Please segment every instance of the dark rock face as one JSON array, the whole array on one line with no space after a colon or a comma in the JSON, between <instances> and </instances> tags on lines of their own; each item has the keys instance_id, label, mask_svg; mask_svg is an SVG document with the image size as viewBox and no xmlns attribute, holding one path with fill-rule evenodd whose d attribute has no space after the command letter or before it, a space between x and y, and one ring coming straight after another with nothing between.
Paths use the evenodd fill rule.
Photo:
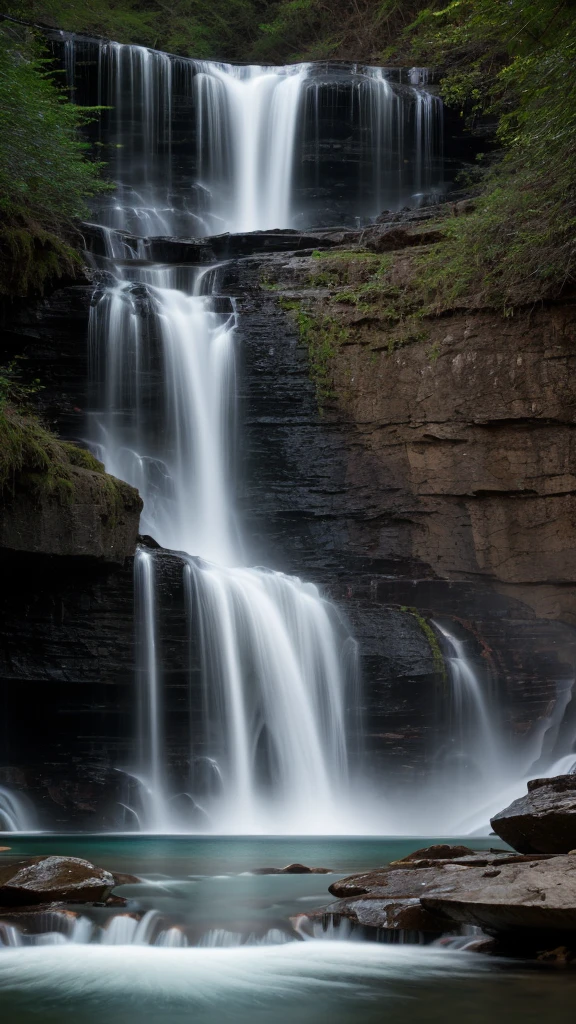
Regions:
<instances>
[{"instance_id":1,"label":"dark rock face","mask_svg":"<svg viewBox=\"0 0 576 1024\"><path fill-rule=\"evenodd\" d=\"M520 852L529 853L566 854L576 849L576 775L564 775L551 778L535 779L528 782L528 795L513 802L491 820L492 829L503 839Z\"/></svg>"},{"instance_id":2,"label":"dark rock face","mask_svg":"<svg viewBox=\"0 0 576 1024\"><path fill-rule=\"evenodd\" d=\"M136 821L122 805L138 808L138 787L127 772L135 770L136 642L134 628L134 591L132 559L123 568L95 564L93 560L4 553L1 559L2 577L6 582L0 602L0 745L1 756L0 783L28 796L36 811L39 829L96 831L132 829ZM190 707L188 682L199 669L191 649L185 612L181 560L169 553L157 552L160 582L158 607L166 671L168 757L175 776L186 772L190 754L189 720L198 710Z\"/></svg>"},{"instance_id":3,"label":"dark rock face","mask_svg":"<svg viewBox=\"0 0 576 1024\"><path fill-rule=\"evenodd\" d=\"M46 856L18 865L8 865L0 869L0 905L7 906L42 903L56 901L77 902L86 903L104 900L110 893L115 884L113 875L83 859L72 857Z\"/></svg>"}]
</instances>

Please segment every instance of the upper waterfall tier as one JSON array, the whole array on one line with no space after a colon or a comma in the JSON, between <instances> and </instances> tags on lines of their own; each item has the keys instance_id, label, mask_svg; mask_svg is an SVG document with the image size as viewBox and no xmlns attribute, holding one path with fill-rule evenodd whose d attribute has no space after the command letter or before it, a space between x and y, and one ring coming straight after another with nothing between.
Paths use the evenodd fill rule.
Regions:
<instances>
[{"instance_id":1,"label":"upper waterfall tier","mask_svg":"<svg viewBox=\"0 0 576 1024\"><path fill-rule=\"evenodd\" d=\"M56 34L53 45L65 63L68 85L78 102L105 106L97 129L101 150L118 185L118 193L97 216L101 223L139 235L193 235L342 224L357 225L375 218L382 210L418 205L424 197L443 192L443 113L441 100L428 87L425 69L404 70L326 63L271 67L243 66L181 58L142 47Z\"/></svg>"}]
</instances>

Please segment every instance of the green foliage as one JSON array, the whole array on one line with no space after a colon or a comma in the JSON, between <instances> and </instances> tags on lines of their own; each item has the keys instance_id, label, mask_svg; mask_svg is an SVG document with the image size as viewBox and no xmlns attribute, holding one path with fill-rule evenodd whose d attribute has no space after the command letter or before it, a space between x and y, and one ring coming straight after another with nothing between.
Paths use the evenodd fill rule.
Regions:
<instances>
[{"instance_id":1,"label":"green foliage","mask_svg":"<svg viewBox=\"0 0 576 1024\"><path fill-rule=\"evenodd\" d=\"M380 61L382 54L416 17L423 5L421 0L348 0L281 0L267 5L269 12L267 21L260 26L261 36L255 43L253 57L282 62L290 60L319 60L332 58L370 62Z\"/></svg>"},{"instance_id":2,"label":"green foliage","mask_svg":"<svg viewBox=\"0 0 576 1024\"><path fill-rule=\"evenodd\" d=\"M17 356L8 363L0 367L0 411L9 402L21 405L26 403L32 395L37 394L42 388L41 381L37 378L27 382L22 371L23 356Z\"/></svg>"},{"instance_id":3,"label":"green foliage","mask_svg":"<svg viewBox=\"0 0 576 1024\"><path fill-rule=\"evenodd\" d=\"M335 397L332 381L331 366L340 345L348 339L348 331L336 316L318 314L312 310L305 308L300 299L280 299L281 307L291 312L297 325L301 342L306 346L308 352L310 377L316 387L318 405L321 411L325 404Z\"/></svg>"},{"instance_id":4,"label":"green foliage","mask_svg":"<svg viewBox=\"0 0 576 1024\"><path fill-rule=\"evenodd\" d=\"M202 0L155 0L12 0L7 4L10 15L30 21L52 25L72 31L98 35L122 42L148 46L183 55L204 58L238 60L247 59L259 31L259 24L270 4L263 0L211 0L210 4Z\"/></svg>"},{"instance_id":5,"label":"green foliage","mask_svg":"<svg viewBox=\"0 0 576 1024\"><path fill-rule=\"evenodd\" d=\"M20 411L9 405L4 405L0 410L0 491L12 492L18 487L23 487L36 493L54 493L63 500L68 500L73 492L72 466L89 469L104 474L104 467L89 453L68 442L62 442L41 425L33 415Z\"/></svg>"},{"instance_id":6,"label":"green foliage","mask_svg":"<svg viewBox=\"0 0 576 1024\"><path fill-rule=\"evenodd\" d=\"M332 250L314 256L319 268L309 275L308 282L312 287L325 286L330 288L329 297L318 296L307 300L310 307L314 309L317 317L338 320L344 333L340 340L350 340L392 353L395 349L414 342L426 340L429 332L422 321L427 314L420 289L415 287L410 276L401 284L396 279L396 261L393 253L378 254L361 250Z\"/></svg>"},{"instance_id":7,"label":"green foliage","mask_svg":"<svg viewBox=\"0 0 576 1024\"><path fill-rule=\"evenodd\" d=\"M34 415L5 403L0 410L0 500L9 501L15 494L24 493L32 496L36 503L49 498L63 504L91 501L98 504L103 510L108 525L113 526L127 506L134 507L138 499L135 489L105 473L103 464L89 452L72 443L60 440L42 425ZM94 476L88 478L77 470L89 470Z\"/></svg>"},{"instance_id":8,"label":"green foliage","mask_svg":"<svg viewBox=\"0 0 576 1024\"><path fill-rule=\"evenodd\" d=\"M86 158L86 144L81 140L78 130L92 114L70 103L56 84L48 61L42 58L37 44L31 39L13 40L0 30L0 295L25 295L32 291L42 292L47 281L55 277L76 273L81 262L77 250L79 239L74 223L75 219L86 214L86 198L106 187L100 177L100 167Z\"/></svg>"},{"instance_id":9,"label":"green foliage","mask_svg":"<svg viewBox=\"0 0 576 1024\"><path fill-rule=\"evenodd\" d=\"M435 43L453 58L463 47L482 44L482 53L473 60L466 80L457 69L444 79L445 92L455 80L461 89L453 94L454 103L472 102L474 107L498 114L498 137L505 150L501 159L489 173L473 214L449 222L446 244L437 246L423 260L418 271L424 294L433 308L444 307L472 294L476 301L500 306L503 310L515 304L556 296L575 279L576 237L576 82L573 70L576 65L576 26L571 3L513 1L504 5L493 0L463 0L440 11L443 38ZM481 100L473 78L483 83Z\"/></svg>"}]
</instances>

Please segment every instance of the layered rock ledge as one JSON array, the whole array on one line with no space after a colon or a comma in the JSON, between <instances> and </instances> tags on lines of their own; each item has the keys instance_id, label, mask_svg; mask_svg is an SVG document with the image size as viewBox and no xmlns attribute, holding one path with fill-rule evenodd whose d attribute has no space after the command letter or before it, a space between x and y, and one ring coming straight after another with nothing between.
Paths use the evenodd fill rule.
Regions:
<instances>
[{"instance_id":1,"label":"layered rock ledge","mask_svg":"<svg viewBox=\"0 0 576 1024\"><path fill-rule=\"evenodd\" d=\"M376 934L401 932L410 941L430 941L446 933L457 933L464 926L474 925L497 940L499 951L535 955L547 947L567 946L567 954L555 959L567 963L576 949L576 849L572 849L576 811L576 776L568 775L528 782L528 795L515 802L491 820L496 833L516 847L516 851L494 850L479 852L460 846L437 845L417 851L382 868L335 881L328 889L338 900L305 916L310 923L347 922Z\"/></svg>"}]
</instances>

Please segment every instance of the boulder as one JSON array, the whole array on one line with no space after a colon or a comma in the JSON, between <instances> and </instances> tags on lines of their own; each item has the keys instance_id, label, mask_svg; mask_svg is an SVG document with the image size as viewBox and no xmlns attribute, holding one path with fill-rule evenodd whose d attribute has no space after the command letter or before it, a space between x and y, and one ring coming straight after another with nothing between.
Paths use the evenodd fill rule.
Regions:
<instances>
[{"instance_id":1,"label":"boulder","mask_svg":"<svg viewBox=\"0 0 576 1024\"><path fill-rule=\"evenodd\" d=\"M254 869L252 873L256 875L289 874L326 874L333 873L332 869L321 867L309 867L299 863L293 863L281 868L267 867Z\"/></svg>"},{"instance_id":2,"label":"boulder","mask_svg":"<svg viewBox=\"0 0 576 1024\"><path fill-rule=\"evenodd\" d=\"M39 489L28 489L20 481L14 493L4 494L0 501L0 548L13 552L91 558L106 563L121 564L134 553L143 503L136 489L100 470L95 471L82 466L72 465L67 469L66 490L64 498L58 488L50 489L49 483Z\"/></svg>"},{"instance_id":3,"label":"boulder","mask_svg":"<svg viewBox=\"0 0 576 1024\"><path fill-rule=\"evenodd\" d=\"M113 872L114 884L118 886L119 885L130 884L137 884L141 882L141 879L137 876L128 873L122 872Z\"/></svg>"},{"instance_id":4,"label":"boulder","mask_svg":"<svg viewBox=\"0 0 576 1024\"><path fill-rule=\"evenodd\" d=\"M487 869L482 880L467 874L452 891L432 891L421 894L421 902L424 908L434 914L444 914L450 921L475 925L493 933L537 931L541 933L555 933L576 932L576 856L559 856L544 860L525 861L505 864L498 868Z\"/></svg>"},{"instance_id":5,"label":"boulder","mask_svg":"<svg viewBox=\"0 0 576 1024\"><path fill-rule=\"evenodd\" d=\"M458 858L470 855L475 856L475 851L468 847L461 845L436 844L426 848L422 848L415 851L397 861L393 861L392 864L408 864L413 861L430 860L442 860Z\"/></svg>"},{"instance_id":6,"label":"boulder","mask_svg":"<svg viewBox=\"0 0 576 1024\"><path fill-rule=\"evenodd\" d=\"M576 774L528 781L528 794L516 800L491 820L493 830L515 849L523 853L567 854L576 847Z\"/></svg>"},{"instance_id":7,"label":"boulder","mask_svg":"<svg viewBox=\"0 0 576 1024\"><path fill-rule=\"evenodd\" d=\"M54 902L77 902L84 903L103 902L110 894L115 884L114 876L109 872L92 864L84 859L74 857L47 856L0 867L0 906L4 907Z\"/></svg>"}]
</instances>

